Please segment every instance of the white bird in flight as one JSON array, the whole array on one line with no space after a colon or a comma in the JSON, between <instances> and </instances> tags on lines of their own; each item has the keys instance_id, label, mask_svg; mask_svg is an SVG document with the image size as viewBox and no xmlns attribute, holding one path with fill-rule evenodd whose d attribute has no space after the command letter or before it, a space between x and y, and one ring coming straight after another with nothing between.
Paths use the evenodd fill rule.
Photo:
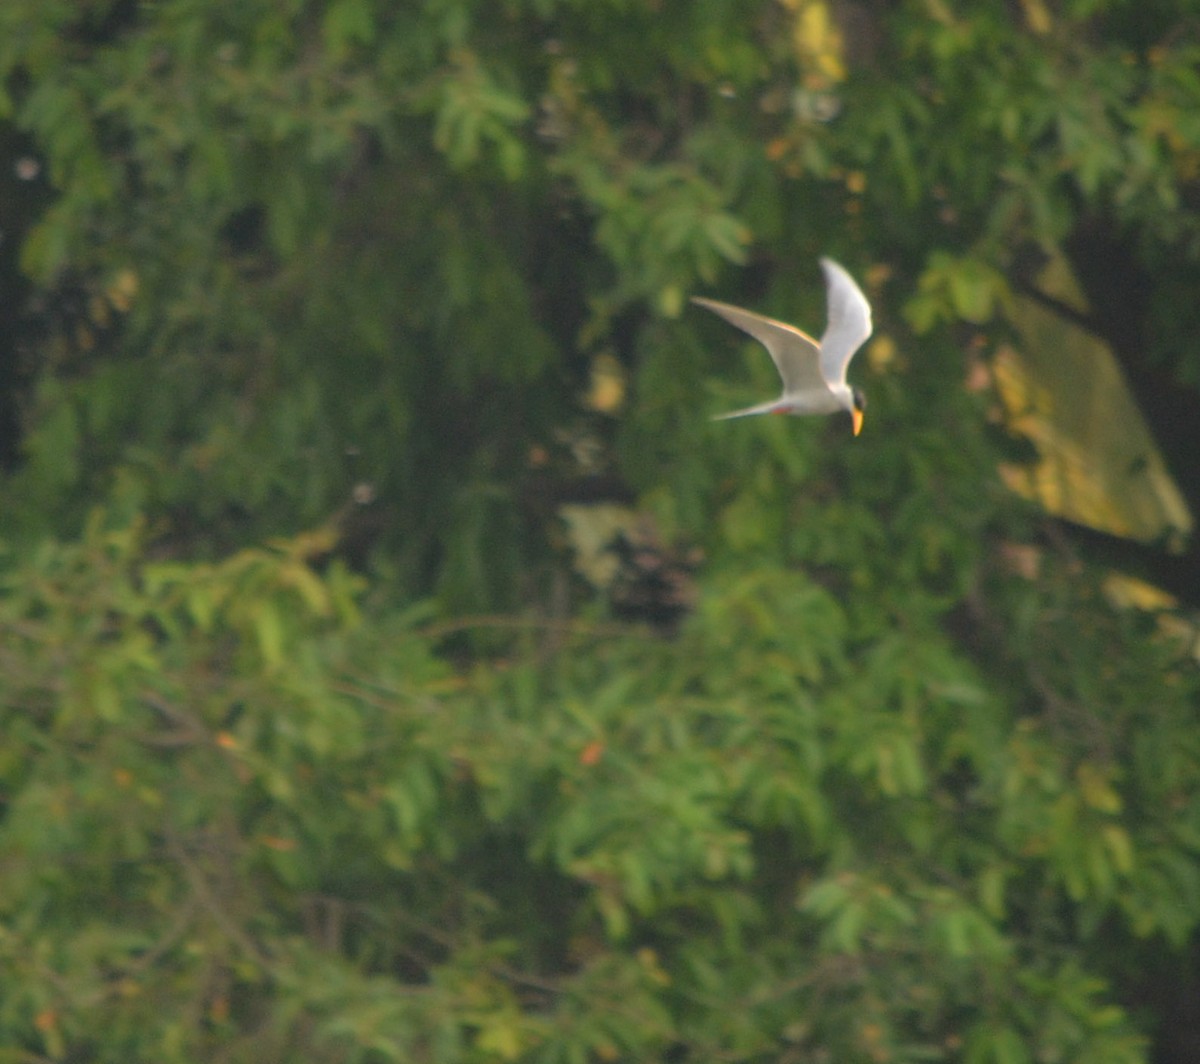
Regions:
<instances>
[{"instance_id":1,"label":"white bird in flight","mask_svg":"<svg viewBox=\"0 0 1200 1064\"><path fill-rule=\"evenodd\" d=\"M828 258L819 259L827 281L828 325L819 343L798 328L731 305L696 296L691 301L713 311L763 344L770 354L783 381L783 394L776 400L717 416L716 420L768 413L800 415L833 413L844 409L852 415L854 436L860 434L866 402L862 391L846 383L847 364L872 332L871 309L860 288L840 265Z\"/></svg>"}]
</instances>

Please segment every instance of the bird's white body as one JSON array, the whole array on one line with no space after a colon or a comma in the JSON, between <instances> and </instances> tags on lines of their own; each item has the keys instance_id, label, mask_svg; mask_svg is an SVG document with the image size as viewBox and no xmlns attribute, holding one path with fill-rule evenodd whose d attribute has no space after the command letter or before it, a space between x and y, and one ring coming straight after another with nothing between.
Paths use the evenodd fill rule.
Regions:
<instances>
[{"instance_id":1,"label":"bird's white body","mask_svg":"<svg viewBox=\"0 0 1200 1064\"><path fill-rule=\"evenodd\" d=\"M855 436L861 430L864 401L861 393L846 383L846 371L852 357L872 332L871 309L863 293L845 270L831 259L821 258L820 263L826 277L828 298L828 325L819 343L798 328L731 305L693 296L694 302L718 314L762 343L771 355L783 381L783 393L778 399L720 415L718 420L770 413L801 415L834 413L843 409L853 416Z\"/></svg>"}]
</instances>

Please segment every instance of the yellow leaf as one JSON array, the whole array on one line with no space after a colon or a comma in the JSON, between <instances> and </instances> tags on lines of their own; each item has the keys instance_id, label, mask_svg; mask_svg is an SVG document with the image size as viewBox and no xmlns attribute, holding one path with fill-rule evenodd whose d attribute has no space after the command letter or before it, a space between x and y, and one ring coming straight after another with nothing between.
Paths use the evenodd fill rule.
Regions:
<instances>
[{"instance_id":1,"label":"yellow leaf","mask_svg":"<svg viewBox=\"0 0 1200 1064\"><path fill-rule=\"evenodd\" d=\"M608 352L601 352L594 357L591 366L589 388L585 401L587 406L601 413L612 415L616 413L623 404L626 390L625 373L622 365L614 355Z\"/></svg>"},{"instance_id":2,"label":"yellow leaf","mask_svg":"<svg viewBox=\"0 0 1200 1064\"><path fill-rule=\"evenodd\" d=\"M519 1029L512 1017L504 1015L490 1017L477 1036L476 1045L482 1051L494 1054L501 1059L507 1061L514 1060L522 1054L522 1042Z\"/></svg>"},{"instance_id":3,"label":"yellow leaf","mask_svg":"<svg viewBox=\"0 0 1200 1064\"><path fill-rule=\"evenodd\" d=\"M650 947L643 947L637 951L636 955L639 962L646 971L650 979L659 986L670 986L671 978L661 966L657 952Z\"/></svg>"},{"instance_id":4,"label":"yellow leaf","mask_svg":"<svg viewBox=\"0 0 1200 1064\"><path fill-rule=\"evenodd\" d=\"M1043 35L1049 32L1052 26L1050 13L1042 0L1021 0L1021 4L1027 25L1032 32L1038 35Z\"/></svg>"},{"instance_id":5,"label":"yellow leaf","mask_svg":"<svg viewBox=\"0 0 1200 1064\"><path fill-rule=\"evenodd\" d=\"M1102 830L1102 835L1117 870L1123 874L1128 874L1132 872L1134 864L1132 843L1128 834L1122 826L1115 824L1107 824Z\"/></svg>"},{"instance_id":6,"label":"yellow leaf","mask_svg":"<svg viewBox=\"0 0 1200 1064\"><path fill-rule=\"evenodd\" d=\"M120 312L127 312L130 308L139 288L139 281L138 276L132 269L124 268L118 272L107 287L106 294L111 305Z\"/></svg>"},{"instance_id":7,"label":"yellow leaf","mask_svg":"<svg viewBox=\"0 0 1200 1064\"><path fill-rule=\"evenodd\" d=\"M1093 765L1085 763L1080 765L1076 771L1076 779L1083 799L1087 806L1098 811L1111 814L1119 813L1122 808L1122 801L1104 772Z\"/></svg>"},{"instance_id":8,"label":"yellow leaf","mask_svg":"<svg viewBox=\"0 0 1200 1064\"><path fill-rule=\"evenodd\" d=\"M844 50L842 36L834 21L828 4L822 0L809 0L798 8L794 29L794 41L798 55L810 68L819 83L839 82L845 79L846 71L843 59Z\"/></svg>"},{"instance_id":9,"label":"yellow leaf","mask_svg":"<svg viewBox=\"0 0 1200 1064\"><path fill-rule=\"evenodd\" d=\"M895 363L897 356L897 350L895 342L890 336L882 335L873 340L866 350L869 365L874 372L883 372Z\"/></svg>"},{"instance_id":10,"label":"yellow leaf","mask_svg":"<svg viewBox=\"0 0 1200 1064\"><path fill-rule=\"evenodd\" d=\"M678 284L670 284L659 291L657 301L660 312L667 318L678 318L683 308L684 294Z\"/></svg>"}]
</instances>

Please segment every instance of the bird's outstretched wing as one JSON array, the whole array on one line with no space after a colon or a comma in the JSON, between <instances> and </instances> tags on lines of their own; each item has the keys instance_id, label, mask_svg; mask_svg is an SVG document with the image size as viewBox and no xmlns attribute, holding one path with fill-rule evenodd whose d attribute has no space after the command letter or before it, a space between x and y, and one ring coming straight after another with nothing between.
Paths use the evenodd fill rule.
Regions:
<instances>
[{"instance_id":1,"label":"bird's outstretched wing","mask_svg":"<svg viewBox=\"0 0 1200 1064\"><path fill-rule=\"evenodd\" d=\"M692 302L711 310L750 335L764 345L770 354L782 379L784 396L828 387L822 376L819 345L803 331L795 327L728 304L701 297L692 297ZM751 408L743 413L762 412L757 408ZM776 404L767 404L766 410Z\"/></svg>"},{"instance_id":2,"label":"bird's outstretched wing","mask_svg":"<svg viewBox=\"0 0 1200 1064\"><path fill-rule=\"evenodd\" d=\"M864 295L852 278L840 265L828 258L821 258L820 263L827 281L828 324L820 342L820 372L829 385L845 384L848 362L870 335L872 330L871 309Z\"/></svg>"}]
</instances>

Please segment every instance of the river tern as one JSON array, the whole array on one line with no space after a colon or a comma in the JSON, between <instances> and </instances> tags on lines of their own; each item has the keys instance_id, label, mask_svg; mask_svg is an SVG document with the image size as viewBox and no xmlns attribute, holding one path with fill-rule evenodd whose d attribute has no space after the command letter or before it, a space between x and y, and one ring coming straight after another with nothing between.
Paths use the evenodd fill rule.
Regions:
<instances>
[{"instance_id":1,"label":"river tern","mask_svg":"<svg viewBox=\"0 0 1200 1064\"><path fill-rule=\"evenodd\" d=\"M846 383L847 365L872 332L871 309L863 293L844 268L829 258L819 259L827 283L828 325L819 343L798 328L731 305L701 297L692 297L692 302L711 310L762 343L770 354L783 381L783 393L778 399L717 416L714 421L768 413L797 415L826 414L844 410L850 413L856 437L861 430L866 402L862 391Z\"/></svg>"}]
</instances>

